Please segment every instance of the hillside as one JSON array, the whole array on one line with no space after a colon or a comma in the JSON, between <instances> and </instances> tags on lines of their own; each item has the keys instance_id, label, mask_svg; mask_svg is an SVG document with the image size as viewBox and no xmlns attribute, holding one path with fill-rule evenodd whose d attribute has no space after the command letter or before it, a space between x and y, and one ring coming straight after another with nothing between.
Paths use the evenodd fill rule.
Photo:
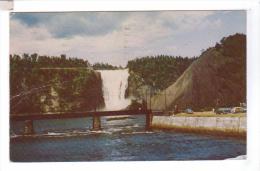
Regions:
<instances>
[{"instance_id":1,"label":"hillside","mask_svg":"<svg viewBox=\"0 0 260 171\"><path fill-rule=\"evenodd\" d=\"M89 68L89 62L84 60L73 58L66 58L65 54L60 57L39 56L36 54L29 55L25 53L23 56L15 55L10 55L10 110L11 114L16 114L44 113L53 112L76 111L92 110L96 108L104 106L104 101L102 89L102 81L99 73Z\"/></svg>"},{"instance_id":2,"label":"hillside","mask_svg":"<svg viewBox=\"0 0 260 171\"><path fill-rule=\"evenodd\" d=\"M225 37L213 47L209 48L204 52L200 56L196 61L194 61L178 79L175 83L171 85L160 93L151 98L152 109L165 109L172 110L175 105L177 104L179 108L185 109L189 107L197 110L200 109L209 109L215 106L218 100L219 106L237 106L241 102L246 102L246 36L242 34L237 34L227 37Z\"/></svg>"},{"instance_id":3,"label":"hillside","mask_svg":"<svg viewBox=\"0 0 260 171\"><path fill-rule=\"evenodd\" d=\"M163 90L175 82L178 78L188 67L193 61L197 59L196 57L191 58L176 56L159 55L157 56L150 56L138 58L128 61L127 67L129 70L128 87L126 93L127 96L138 98L145 98L146 94L150 92L150 90L157 91Z\"/></svg>"}]
</instances>

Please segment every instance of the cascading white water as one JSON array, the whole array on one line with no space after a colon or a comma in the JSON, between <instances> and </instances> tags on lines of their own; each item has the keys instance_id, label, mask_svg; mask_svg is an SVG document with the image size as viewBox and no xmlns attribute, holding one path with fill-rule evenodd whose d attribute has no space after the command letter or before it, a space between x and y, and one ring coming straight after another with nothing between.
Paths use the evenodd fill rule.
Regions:
<instances>
[{"instance_id":1,"label":"cascading white water","mask_svg":"<svg viewBox=\"0 0 260 171\"><path fill-rule=\"evenodd\" d=\"M102 74L101 75L103 86L103 92L105 104L105 108L102 110L120 110L126 108L130 103L130 99L126 99L125 96L125 92L128 85L128 75L129 77L128 69L123 69L121 70L100 70L98 71Z\"/></svg>"}]
</instances>

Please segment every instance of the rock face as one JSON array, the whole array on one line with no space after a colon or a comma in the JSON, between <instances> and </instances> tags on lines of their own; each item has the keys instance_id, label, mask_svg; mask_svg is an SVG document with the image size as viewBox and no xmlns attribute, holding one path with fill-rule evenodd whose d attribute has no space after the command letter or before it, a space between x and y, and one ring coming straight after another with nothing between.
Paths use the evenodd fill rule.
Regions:
<instances>
[{"instance_id":1,"label":"rock face","mask_svg":"<svg viewBox=\"0 0 260 171\"><path fill-rule=\"evenodd\" d=\"M51 68L47 69L38 69L33 72L36 76L34 81L43 86L37 86L41 88L31 89L30 93L21 96L16 98L11 101L11 114L15 114L46 113L59 112L78 111L82 111L93 110L96 108L102 108L104 105L104 101L102 89L102 81L100 73L90 69L68 68ZM31 78L28 75L26 78L27 79ZM24 84L24 87L29 85Z\"/></svg>"},{"instance_id":2,"label":"rock face","mask_svg":"<svg viewBox=\"0 0 260 171\"><path fill-rule=\"evenodd\" d=\"M149 86L145 84L142 78L138 75L132 71L131 70L128 80L128 86L125 93L126 97L129 97L135 99L140 99L145 98L147 93L149 93Z\"/></svg>"},{"instance_id":3,"label":"rock face","mask_svg":"<svg viewBox=\"0 0 260 171\"><path fill-rule=\"evenodd\" d=\"M147 95L151 93L163 90L174 83L179 77L191 64L191 63L197 59L197 57L190 58L186 57L176 56L160 55L155 56L149 56L138 58L128 61L127 66L129 70L128 87L126 93L126 97L131 97L135 99L146 99Z\"/></svg>"},{"instance_id":4,"label":"rock face","mask_svg":"<svg viewBox=\"0 0 260 171\"><path fill-rule=\"evenodd\" d=\"M237 34L223 38L221 42L203 52L199 58L191 64L189 68L181 75L177 81L162 92L152 97L151 104L152 109L166 110L172 110L176 104L177 106L182 109L186 108L201 109L211 108L217 105L220 106L233 106L246 101L246 36L242 34Z\"/></svg>"}]
</instances>

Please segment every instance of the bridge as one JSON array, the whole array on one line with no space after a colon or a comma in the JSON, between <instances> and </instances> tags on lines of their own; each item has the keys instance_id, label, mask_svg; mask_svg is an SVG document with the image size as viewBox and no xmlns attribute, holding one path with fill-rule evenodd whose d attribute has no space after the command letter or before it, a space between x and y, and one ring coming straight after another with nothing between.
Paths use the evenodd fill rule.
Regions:
<instances>
[{"instance_id":1,"label":"bridge","mask_svg":"<svg viewBox=\"0 0 260 171\"><path fill-rule=\"evenodd\" d=\"M129 110L109 111L93 111L73 112L64 112L50 113L46 114L42 113L23 114L11 114L10 117L10 121L25 121L24 132L25 135L29 135L34 134L34 130L33 121L36 120L60 119L78 118L91 117L93 118L92 126L92 130L97 131L101 129L101 122L100 117L105 116L109 116L130 115L145 115L146 119L146 124L145 126L146 130L150 130L152 121L153 114L152 110L147 109L143 109L139 110ZM155 112L154 110L154 113L160 114L163 113L159 111Z\"/></svg>"}]
</instances>

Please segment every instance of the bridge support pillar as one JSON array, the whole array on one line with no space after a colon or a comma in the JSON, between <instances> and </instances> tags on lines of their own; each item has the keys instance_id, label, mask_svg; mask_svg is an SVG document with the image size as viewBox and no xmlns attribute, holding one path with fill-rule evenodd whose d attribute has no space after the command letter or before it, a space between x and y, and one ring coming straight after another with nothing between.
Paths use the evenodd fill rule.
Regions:
<instances>
[{"instance_id":1,"label":"bridge support pillar","mask_svg":"<svg viewBox=\"0 0 260 171\"><path fill-rule=\"evenodd\" d=\"M34 134L34 132L33 121L31 120L26 120L25 122L24 131L25 136L26 135L30 135Z\"/></svg>"},{"instance_id":2,"label":"bridge support pillar","mask_svg":"<svg viewBox=\"0 0 260 171\"><path fill-rule=\"evenodd\" d=\"M148 110L148 112L146 114L146 130L151 130L152 120L152 111Z\"/></svg>"},{"instance_id":3,"label":"bridge support pillar","mask_svg":"<svg viewBox=\"0 0 260 171\"><path fill-rule=\"evenodd\" d=\"M96 131L101 130L101 123L100 116L98 116L94 115L93 118L93 126L92 130Z\"/></svg>"}]
</instances>

